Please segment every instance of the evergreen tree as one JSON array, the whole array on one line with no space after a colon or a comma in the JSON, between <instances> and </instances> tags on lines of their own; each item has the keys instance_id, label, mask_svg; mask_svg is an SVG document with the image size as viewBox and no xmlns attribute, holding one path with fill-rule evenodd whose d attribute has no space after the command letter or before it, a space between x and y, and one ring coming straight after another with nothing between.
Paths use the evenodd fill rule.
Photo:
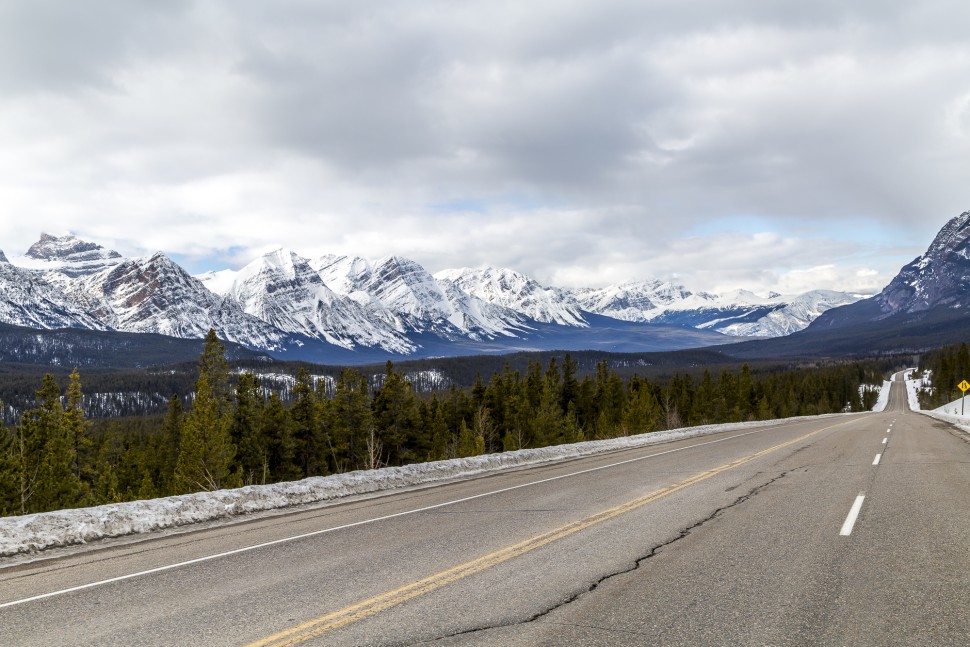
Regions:
<instances>
[{"instance_id":1,"label":"evergreen tree","mask_svg":"<svg viewBox=\"0 0 970 647\"><path fill-rule=\"evenodd\" d=\"M15 447L15 438L12 430L3 425L0 420L0 516L12 515L19 510L19 502L16 495L17 491L18 475L17 467L18 463ZM0 401L0 410L3 406Z\"/></svg>"},{"instance_id":2,"label":"evergreen tree","mask_svg":"<svg viewBox=\"0 0 970 647\"><path fill-rule=\"evenodd\" d=\"M225 413L231 404L230 373L228 362L225 356L225 348L214 330L210 329L205 339L203 351L199 359L199 375L205 377L213 399L217 406L219 413Z\"/></svg>"},{"instance_id":3,"label":"evergreen tree","mask_svg":"<svg viewBox=\"0 0 970 647\"><path fill-rule=\"evenodd\" d=\"M329 407L329 425L336 455L346 457L346 464L339 464L335 459L332 470L351 469L360 466L369 466L373 464L372 455L376 440L370 438L373 428L373 418L369 390L366 378L355 369L348 368L342 371L336 383L334 395Z\"/></svg>"},{"instance_id":4,"label":"evergreen tree","mask_svg":"<svg viewBox=\"0 0 970 647\"><path fill-rule=\"evenodd\" d=\"M90 466L91 461L90 450L92 442L88 435L89 423L85 416L82 406L83 399L79 374L76 367L70 375L70 380L66 395L67 402L64 411L64 423L66 432L73 445L74 455L74 470L78 480L88 479L92 477ZM82 466L84 473L82 477Z\"/></svg>"},{"instance_id":5,"label":"evergreen tree","mask_svg":"<svg viewBox=\"0 0 970 647\"><path fill-rule=\"evenodd\" d=\"M296 463L295 441L293 435L290 416L284 407L280 396L274 392L270 396L263 410L261 423L262 435L266 439L267 461L270 480L274 482L298 480L302 475L302 470Z\"/></svg>"},{"instance_id":6,"label":"evergreen tree","mask_svg":"<svg viewBox=\"0 0 970 647\"><path fill-rule=\"evenodd\" d=\"M21 420L19 432L21 436L19 475L19 486L21 514L47 511L76 506L80 501L81 483L74 471L75 463L73 439L69 437L64 418L64 411L60 402L60 391L53 376L49 373L44 377L41 388L36 392L37 407L25 412Z\"/></svg>"},{"instance_id":7,"label":"evergreen tree","mask_svg":"<svg viewBox=\"0 0 970 647\"><path fill-rule=\"evenodd\" d=\"M294 390L295 400L290 409L290 417L295 445L295 459L301 473L301 478L326 474L325 461L322 457L324 448L320 432L319 413L311 376L305 368L300 368Z\"/></svg>"},{"instance_id":8,"label":"evergreen tree","mask_svg":"<svg viewBox=\"0 0 970 647\"><path fill-rule=\"evenodd\" d=\"M178 493L175 484L175 473L180 452L180 445L182 432L183 412L180 398L176 395L172 395L169 400L162 433L163 434L159 460L159 482L162 494L169 495Z\"/></svg>"},{"instance_id":9,"label":"evergreen tree","mask_svg":"<svg viewBox=\"0 0 970 647\"><path fill-rule=\"evenodd\" d=\"M403 464L421 458L427 451L429 446L417 437L418 412L416 399L411 385L400 372L394 370L392 363L387 361L383 385L375 392L372 402L375 429L382 442L392 464Z\"/></svg>"},{"instance_id":10,"label":"evergreen tree","mask_svg":"<svg viewBox=\"0 0 970 647\"><path fill-rule=\"evenodd\" d=\"M263 399L258 380L252 372L245 372L240 375L235 390L236 394L230 429L230 437L238 449L237 454L238 465L242 469L244 482L248 484L265 483L268 476L265 439L262 434L262 413Z\"/></svg>"},{"instance_id":11,"label":"evergreen tree","mask_svg":"<svg viewBox=\"0 0 970 647\"><path fill-rule=\"evenodd\" d=\"M202 490L208 491L239 486L242 481L242 469L233 470L236 447L231 438L230 431L232 423L229 399L229 370L224 348L211 329L206 337L204 349L199 361L199 373L192 410L184 416L179 443L179 449L174 478L174 490L180 494Z\"/></svg>"}]
</instances>

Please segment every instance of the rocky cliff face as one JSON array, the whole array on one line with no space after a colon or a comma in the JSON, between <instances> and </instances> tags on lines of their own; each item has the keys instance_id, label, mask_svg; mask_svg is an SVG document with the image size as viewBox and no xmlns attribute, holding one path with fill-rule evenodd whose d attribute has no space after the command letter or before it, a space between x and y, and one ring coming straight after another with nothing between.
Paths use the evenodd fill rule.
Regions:
<instances>
[{"instance_id":1,"label":"rocky cliff face","mask_svg":"<svg viewBox=\"0 0 970 647\"><path fill-rule=\"evenodd\" d=\"M904 267L883 291L874 298L885 316L903 313L915 313L939 307L957 308L970 306L970 210L949 221L940 231L925 253Z\"/></svg>"}]
</instances>

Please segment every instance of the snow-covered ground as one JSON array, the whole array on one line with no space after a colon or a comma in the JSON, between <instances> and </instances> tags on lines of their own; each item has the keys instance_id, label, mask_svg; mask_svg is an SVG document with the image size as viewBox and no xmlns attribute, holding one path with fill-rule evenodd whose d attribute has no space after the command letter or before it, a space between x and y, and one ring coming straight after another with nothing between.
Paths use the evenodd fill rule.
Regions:
<instances>
[{"instance_id":1,"label":"snow-covered ground","mask_svg":"<svg viewBox=\"0 0 970 647\"><path fill-rule=\"evenodd\" d=\"M888 399L891 385L891 381L884 381L879 390L879 395L875 404L872 409L873 412L880 412L884 411L888 403ZM864 385L861 389L867 388L868 385Z\"/></svg>"},{"instance_id":2,"label":"snow-covered ground","mask_svg":"<svg viewBox=\"0 0 970 647\"><path fill-rule=\"evenodd\" d=\"M0 519L0 557L34 552L50 548L77 545L101 539L158 531L192 524L301 505L322 503L356 495L364 495L470 477L488 472L597 454L733 430L778 425L800 418L779 420L700 426L605 440L517 451L312 478L291 482L201 493L4 518ZM801 419L838 416L848 414L830 414Z\"/></svg>"},{"instance_id":3,"label":"snow-covered ground","mask_svg":"<svg viewBox=\"0 0 970 647\"><path fill-rule=\"evenodd\" d=\"M923 414L951 424L970 434L970 403L966 406L965 413L961 414L962 399L958 399L933 410L921 410L918 400L917 395L919 389L930 386L930 377L926 375L917 379L911 379L914 369L907 371L906 379L910 408Z\"/></svg>"}]
</instances>

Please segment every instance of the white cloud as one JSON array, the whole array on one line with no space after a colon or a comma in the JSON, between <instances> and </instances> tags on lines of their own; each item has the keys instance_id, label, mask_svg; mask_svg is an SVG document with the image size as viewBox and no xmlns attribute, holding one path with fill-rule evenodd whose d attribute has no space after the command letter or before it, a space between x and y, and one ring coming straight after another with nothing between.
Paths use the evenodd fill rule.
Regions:
<instances>
[{"instance_id":1,"label":"white cloud","mask_svg":"<svg viewBox=\"0 0 970 647\"><path fill-rule=\"evenodd\" d=\"M963 32L970 10L954 2L803 3L715 2L659 4L628 1L503 3L434 1L325 4L252 2L172 3L96 0L80 9L40 0L3 4L0 19L0 248L19 254L43 231L78 233L133 255L161 249L206 264L241 263L257 253L283 245L310 256L330 251L375 256L391 253L413 257L433 270L455 265L506 264L551 283L598 284L636 277L682 275L696 289L794 290L798 285L868 291L921 250L948 218L967 209L968 103L970 49ZM761 238L745 231L709 238L692 234L699 224L729 219L740 212L771 224ZM869 241L843 226L849 220L887 229ZM808 221L816 233L797 233Z\"/></svg>"}]
</instances>

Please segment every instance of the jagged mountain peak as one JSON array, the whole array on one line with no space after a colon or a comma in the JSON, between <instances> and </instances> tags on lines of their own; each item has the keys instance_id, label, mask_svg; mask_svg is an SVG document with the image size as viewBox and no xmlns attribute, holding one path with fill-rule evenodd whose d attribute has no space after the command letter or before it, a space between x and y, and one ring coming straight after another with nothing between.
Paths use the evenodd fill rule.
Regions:
<instances>
[{"instance_id":1,"label":"jagged mountain peak","mask_svg":"<svg viewBox=\"0 0 970 647\"><path fill-rule=\"evenodd\" d=\"M325 284L337 293L348 295L360 290L370 277L372 270L372 263L363 257L334 254L329 254L310 261L310 265L321 277Z\"/></svg>"},{"instance_id":2,"label":"jagged mountain peak","mask_svg":"<svg viewBox=\"0 0 970 647\"><path fill-rule=\"evenodd\" d=\"M966 211L947 222L941 229L925 253L902 268L890 283L875 299L884 315L889 316L903 312L910 313L921 312L937 307L961 307L970 306L970 211Z\"/></svg>"},{"instance_id":3,"label":"jagged mountain peak","mask_svg":"<svg viewBox=\"0 0 970 647\"><path fill-rule=\"evenodd\" d=\"M435 274L435 278L440 282L453 285L465 292L487 303L503 307L541 323L552 323L574 327L584 327L589 326L582 314L582 309L574 296L566 290L546 287L530 277L513 269L486 266L479 268L464 268L444 270Z\"/></svg>"},{"instance_id":4,"label":"jagged mountain peak","mask_svg":"<svg viewBox=\"0 0 970 647\"><path fill-rule=\"evenodd\" d=\"M122 255L115 251L107 249L95 243L84 241L73 235L69 235L57 237L46 233L42 233L40 239L27 250L25 256L36 260L57 261L68 263L79 263L112 259L121 259Z\"/></svg>"},{"instance_id":5,"label":"jagged mountain peak","mask_svg":"<svg viewBox=\"0 0 970 647\"><path fill-rule=\"evenodd\" d=\"M4 251L0 250L0 263L9 263L9 262L6 256L3 252Z\"/></svg>"}]
</instances>

